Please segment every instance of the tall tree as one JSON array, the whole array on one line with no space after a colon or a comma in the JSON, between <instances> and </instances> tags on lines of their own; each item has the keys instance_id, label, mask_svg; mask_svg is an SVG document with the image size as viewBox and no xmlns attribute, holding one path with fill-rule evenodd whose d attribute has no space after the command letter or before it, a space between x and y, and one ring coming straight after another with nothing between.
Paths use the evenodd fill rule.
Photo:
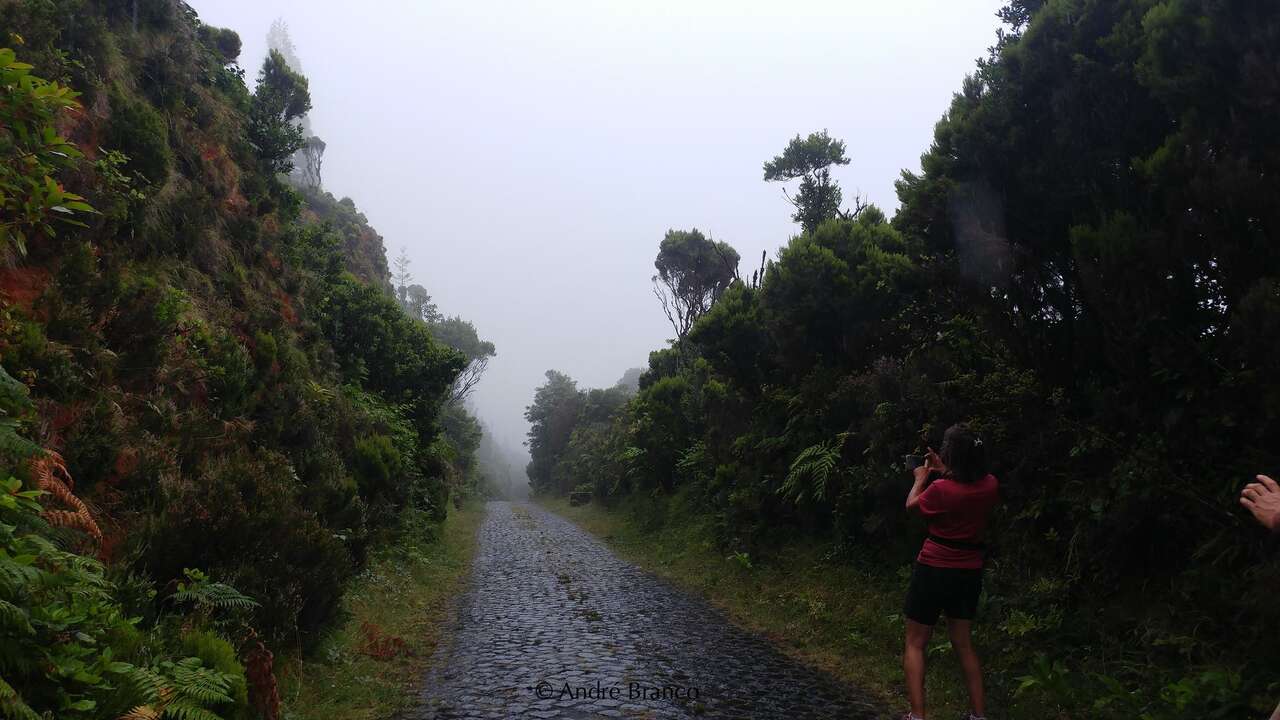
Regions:
<instances>
[{"instance_id":1,"label":"tall tree","mask_svg":"<svg viewBox=\"0 0 1280 720\"><path fill-rule=\"evenodd\" d=\"M675 332L677 342L682 341L698 318L704 314L737 277L739 254L725 242L717 242L695 229L688 231L669 230L662 241L655 262L657 273L652 278L654 292Z\"/></svg>"},{"instance_id":2,"label":"tall tree","mask_svg":"<svg viewBox=\"0 0 1280 720\"><path fill-rule=\"evenodd\" d=\"M247 130L248 137L269 172L288 174L293 168L292 155L306 144L302 126L294 121L310 110L311 104L307 79L291 69L283 57L274 50L268 54L260 71L250 110L250 120Z\"/></svg>"},{"instance_id":3,"label":"tall tree","mask_svg":"<svg viewBox=\"0 0 1280 720\"><path fill-rule=\"evenodd\" d=\"M270 27L267 37L268 50L279 53L289 68L300 75L304 72L296 47L291 38L287 24L283 18L276 18ZM309 119L305 113L299 119L305 136L309 137L312 133Z\"/></svg>"},{"instance_id":4,"label":"tall tree","mask_svg":"<svg viewBox=\"0 0 1280 720\"><path fill-rule=\"evenodd\" d=\"M813 232L821 222L843 215L856 215L862 206L860 200L851 214L841 211L842 192L837 183L832 179L830 169L832 165L848 165L850 160L845 154L845 142L830 137L824 129L803 139L798 135L790 141L783 153L763 164L764 180L768 182L787 182L800 179L799 189L794 197L784 191L784 195L795 208L793 220L801 225L804 232Z\"/></svg>"},{"instance_id":5,"label":"tall tree","mask_svg":"<svg viewBox=\"0 0 1280 720\"><path fill-rule=\"evenodd\" d=\"M403 306L406 301L407 288L412 282L412 274L410 270L411 260L407 254L406 248L402 245L399 250L399 254L393 262L394 271L392 275L393 288L399 301Z\"/></svg>"}]
</instances>

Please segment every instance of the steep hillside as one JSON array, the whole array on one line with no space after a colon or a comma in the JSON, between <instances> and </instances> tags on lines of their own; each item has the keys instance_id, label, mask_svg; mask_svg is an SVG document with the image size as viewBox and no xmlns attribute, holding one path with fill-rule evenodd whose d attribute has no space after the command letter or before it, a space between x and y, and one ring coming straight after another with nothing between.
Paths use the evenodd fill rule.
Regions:
<instances>
[{"instance_id":1,"label":"steep hillside","mask_svg":"<svg viewBox=\"0 0 1280 720\"><path fill-rule=\"evenodd\" d=\"M205 26L186 4L169 1L6 0L0 3L0 45L15 52L5 63L0 138L5 170L4 268L0 268L0 360L4 381L0 480L13 474L24 487L58 491L23 500L44 503L44 512L0 505L23 543L45 536L107 563L100 601L104 613L141 618L140 623L31 623L17 657L0 651L0 709L59 710L59 717L105 717L105 698L129 698L30 659L73 631L82 631L83 658L138 664L191 655L190 628L206 628L242 652L261 646L244 638L308 640L333 616L344 587L379 537L398 531L427 532L449 501L448 471L437 415L466 359L433 339L425 324L404 314L391 292L382 240L348 198L338 202L321 190L301 195L278 180L292 152L291 122L310 105L304 79L269 60L252 95L236 62L241 41L233 32ZM254 602L184 601L183 593L217 580L235 588ZM32 615L44 598L21 581L6 580L0 598ZM254 702L272 706L259 653L258 671ZM52 80L81 94L73 100L33 77Z\"/></svg>"}]
</instances>

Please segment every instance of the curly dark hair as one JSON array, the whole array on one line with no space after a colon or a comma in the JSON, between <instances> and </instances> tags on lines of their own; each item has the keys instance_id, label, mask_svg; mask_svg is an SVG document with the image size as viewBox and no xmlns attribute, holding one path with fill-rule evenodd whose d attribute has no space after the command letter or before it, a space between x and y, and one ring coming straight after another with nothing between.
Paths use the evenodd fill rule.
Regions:
<instances>
[{"instance_id":1,"label":"curly dark hair","mask_svg":"<svg viewBox=\"0 0 1280 720\"><path fill-rule=\"evenodd\" d=\"M982 479L988 472L985 448L983 442L976 432L964 425L958 424L948 428L944 434L942 446L939 454L951 477L961 483L971 483Z\"/></svg>"}]
</instances>

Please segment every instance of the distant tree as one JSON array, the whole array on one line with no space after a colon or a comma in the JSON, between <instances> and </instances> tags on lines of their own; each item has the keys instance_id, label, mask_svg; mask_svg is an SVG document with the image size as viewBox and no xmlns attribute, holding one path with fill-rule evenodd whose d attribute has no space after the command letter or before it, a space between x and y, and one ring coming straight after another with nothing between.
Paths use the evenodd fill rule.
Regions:
<instances>
[{"instance_id":1,"label":"distant tree","mask_svg":"<svg viewBox=\"0 0 1280 720\"><path fill-rule=\"evenodd\" d=\"M394 271L392 275L393 287L401 306L405 305L407 289L412 282L412 275L410 271L411 261L407 254L406 248L402 245L396 258L393 262Z\"/></svg>"},{"instance_id":2,"label":"distant tree","mask_svg":"<svg viewBox=\"0 0 1280 720\"><path fill-rule=\"evenodd\" d=\"M545 375L548 381L536 390L533 404L526 408L524 417L530 424L527 443L531 459L527 467L530 484L535 492L549 492L554 490L553 471L568 445L585 401L584 394L577 389L576 382L566 375L554 370L548 370Z\"/></svg>"},{"instance_id":3,"label":"distant tree","mask_svg":"<svg viewBox=\"0 0 1280 720\"><path fill-rule=\"evenodd\" d=\"M407 314L430 325L440 322L442 318L440 311L425 288L420 285L414 284L405 288L405 299L402 306Z\"/></svg>"},{"instance_id":4,"label":"distant tree","mask_svg":"<svg viewBox=\"0 0 1280 720\"><path fill-rule=\"evenodd\" d=\"M326 144L323 140L315 136L306 137L305 143L297 154L301 160L300 173L300 178L303 184L314 189L320 188L322 184L322 165Z\"/></svg>"},{"instance_id":5,"label":"distant tree","mask_svg":"<svg viewBox=\"0 0 1280 720\"><path fill-rule=\"evenodd\" d=\"M433 336L441 342L463 353L467 360L467 365L456 379L451 390L450 404L462 404L470 394L485 372L489 359L497 355L494 343L480 339L473 324L459 317L452 317L435 322L430 326Z\"/></svg>"},{"instance_id":6,"label":"distant tree","mask_svg":"<svg viewBox=\"0 0 1280 720\"><path fill-rule=\"evenodd\" d=\"M251 106L247 134L259 157L270 172L288 174L293 168L292 155L306 144L302 126L292 121L302 116L312 107L306 78L291 69L281 55L273 50L268 55L261 69Z\"/></svg>"},{"instance_id":7,"label":"distant tree","mask_svg":"<svg viewBox=\"0 0 1280 720\"><path fill-rule=\"evenodd\" d=\"M289 33L288 26L283 18L277 18L272 22L267 35L267 42L269 50L279 53L294 72L302 73L303 69L294 44Z\"/></svg>"},{"instance_id":8,"label":"distant tree","mask_svg":"<svg viewBox=\"0 0 1280 720\"><path fill-rule=\"evenodd\" d=\"M695 229L688 231L669 230L662 241L655 262L657 273L652 278L654 292L675 332L677 341L682 340L697 319L703 315L737 277L739 254L728 243L713 241Z\"/></svg>"},{"instance_id":9,"label":"distant tree","mask_svg":"<svg viewBox=\"0 0 1280 720\"><path fill-rule=\"evenodd\" d=\"M851 162L845 154L845 142L830 137L824 129L803 139L798 135L790 141L784 152L764 164L764 180L770 182L787 182L800 179L799 189L794 198L784 190L784 195L795 208L793 220L801 225L804 232L813 232L821 222L835 217L856 215L863 205L859 199L852 214L841 211L842 192L837 183L831 178L830 169L832 165L847 165Z\"/></svg>"},{"instance_id":10,"label":"distant tree","mask_svg":"<svg viewBox=\"0 0 1280 720\"><path fill-rule=\"evenodd\" d=\"M413 278L410 269L411 261L403 245L398 256L393 262L394 270L392 276L393 290L401 307L409 316L426 323L430 326L441 322L444 318L424 286L412 283Z\"/></svg>"},{"instance_id":11,"label":"distant tree","mask_svg":"<svg viewBox=\"0 0 1280 720\"><path fill-rule=\"evenodd\" d=\"M293 167L289 173L291 182L304 187L316 188L320 186L320 168L326 144L315 136L309 117L305 112L297 120L306 143L295 153L292 161ZM303 74L304 70L295 45L291 38L287 24L282 18L278 18L272 23L267 36L268 49L279 54L284 60L289 69L298 74Z\"/></svg>"},{"instance_id":12,"label":"distant tree","mask_svg":"<svg viewBox=\"0 0 1280 720\"><path fill-rule=\"evenodd\" d=\"M290 69L297 73L302 74L304 70L295 45L291 38L287 24L283 18L276 18L268 31L267 40L268 49L280 54ZM300 117L299 121L303 128L304 135L308 136L312 134L309 118L305 114Z\"/></svg>"},{"instance_id":13,"label":"distant tree","mask_svg":"<svg viewBox=\"0 0 1280 720\"><path fill-rule=\"evenodd\" d=\"M645 368L637 367L633 368L629 368L617 382L614 387L624 390L631 394L638 393L640 377L645 372Z\"/></svg>"}]
</instances>

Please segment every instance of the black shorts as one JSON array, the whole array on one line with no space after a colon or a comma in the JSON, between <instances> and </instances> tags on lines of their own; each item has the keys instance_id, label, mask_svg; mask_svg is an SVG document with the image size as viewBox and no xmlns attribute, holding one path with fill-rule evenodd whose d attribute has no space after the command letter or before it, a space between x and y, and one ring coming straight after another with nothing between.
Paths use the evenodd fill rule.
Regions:
<instances>
[{"instance_id":1,"label":"black shorts","mask_svg":"<svg viewBox=\"0 0 1280 720\"><path fill-rule=\"evenodd\" d=\"M929 626L937 624L940 613L945 612L949 619L971 620L975 617L982 586L982 569L937 568L917 562L914 566L905 604L904 612L907 618Z\"/></svg>"}]
</instances>

